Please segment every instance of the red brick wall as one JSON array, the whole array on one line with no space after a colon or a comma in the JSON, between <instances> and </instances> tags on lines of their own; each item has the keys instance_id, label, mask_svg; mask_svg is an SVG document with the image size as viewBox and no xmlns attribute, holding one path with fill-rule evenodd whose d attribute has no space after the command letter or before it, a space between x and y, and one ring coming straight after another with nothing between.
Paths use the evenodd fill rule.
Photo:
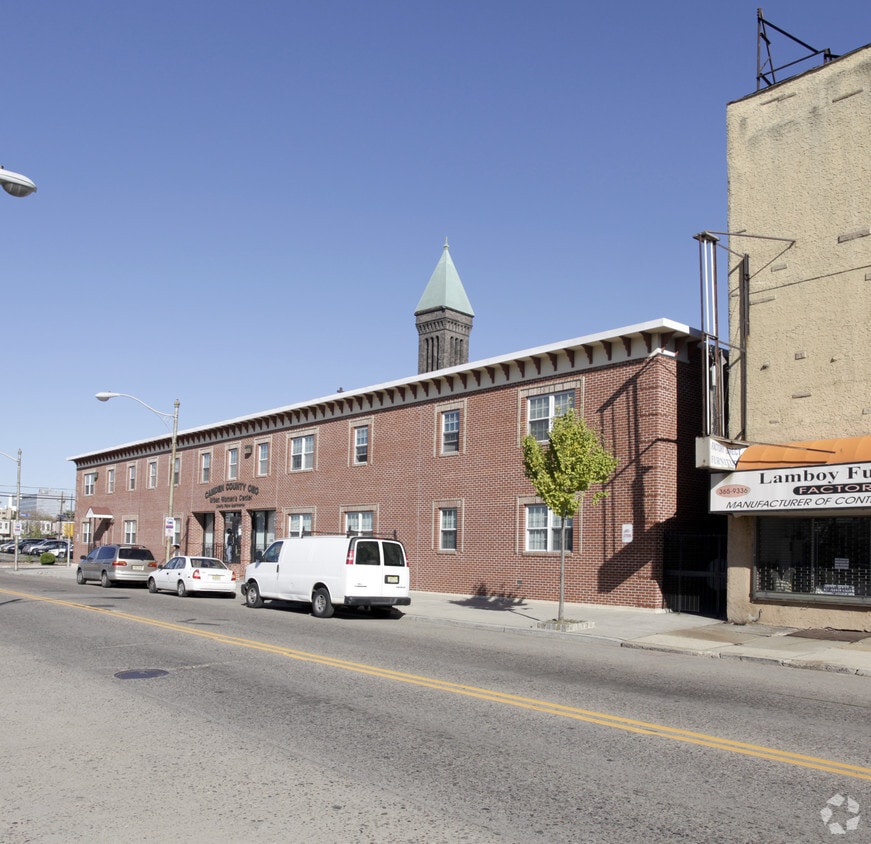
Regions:
<instances>
[{"instance_id":1,"label":"red brick wall","mask_svg":"<svg viewBox=\"0 0 871 844\"><path fill-rule=\"evenodd\" d=\"M663 531L707 517L705 474L694 469L694 442L701 420L698 354L689 363L665 354L549 378L452 395L433 395L415 404L385 408L364 406L356 419L370 424L369 464L351 465L353 418L317 421L256 435L190 445L180 441L181 473L174 509L183 521L183 551L201 553L202 531L194 513L214 512L216 541L223 542L222 509L243 510L242 563L250 559L250 510L276 510L276 534L285 535L288 510L313 511L316 532L342 531L342 509L375 509L377 532L396 532L409 553L413 589L464 594L475 592L554 600L558 597L559 553L524 553L524 517L521 498L535 494L523 471L520 437L525 430L526 390L540 386L579 382L576 400L590 426L599 430L619 462L605 500L594 506L589 493L575 522L573 550L567 558L566 601L661 608ZM128 460L120 458L97 467L79 468L78 526L88 508L115 516L101 542L122 541L124 517L137 518L140 540L162 559L162 526L167 507L167 453L137 458L137 491L125 492ZM450 402L461 407L461 454L438 455L439 418L435 408ZM437 501L459 502L458 552L438 552ZM315 470L287 473L290 433L315 430ZM219 492L213 498L245 496L250 500L212 503L204 494L225 483L226 447L232 443L240 447L239 478L245 489ZM270 439L271 467L269 477L255 477L258 440ZM211 480L199 483L199 453L211 450ZM82 496L82 474L97 470L96 495ZM158 488L146 489L148 461L159 460ZM105 468L116 466L116 492L105 492ZM628 544L622 541L622 525L632 525L634 537ZM245 443L255 446L250 457L243 457Z\"/></svg>"}]
</instances>

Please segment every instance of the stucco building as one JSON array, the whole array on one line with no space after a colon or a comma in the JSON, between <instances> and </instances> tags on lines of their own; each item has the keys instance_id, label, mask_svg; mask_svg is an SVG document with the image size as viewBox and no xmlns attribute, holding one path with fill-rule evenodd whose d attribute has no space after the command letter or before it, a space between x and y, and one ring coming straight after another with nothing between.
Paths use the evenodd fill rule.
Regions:
<instances>
[{"instance_id":1,"label":"stucco building","mask_svg":"<svg viewBox=\"0 0 871 844\"><path fill-rule=\"evenodd\" d=\"M802 627L871 628L871 369L867 350L871 347L871 86L871 45L731 103L727 107L730 249L747 257L733 266L729 279L731 344L729 438L750 446L741 452L736 472L714 480L711 510L728 514L728 616L735 621L751 620Z\"/></svg>"},{"instance_id":2,"label":"stucco building","mask_svg":"<svg viewBox=\"0 0 871 844\"><path fill-rule=\"evenodd\" d=\"M408 550L413 590L556 599L559 580L559 524L535 494L522 469L521 439L529 430L544 439L554 417L569 408L578 409L620 461L604 501L593 506L588 496L570 529L565 600L662 609L670 604L666 579L668 548L687 547L682 538L709 535L721 519L707 514L708 476L694 468L694 444L701 412L699 332L665 318L474 362L467 361L472 308L446 246L415 313L420 335L418 375L180 431L174 478L174 540L187 552L217 555L241 567L275 538L304 529L322 533L362 530L397 534ZM125 541L146 544L161 558L170 478L170 437L163 436L72 457L77 469L76 555L96 544Z\"/></svg>"}]
</instances>

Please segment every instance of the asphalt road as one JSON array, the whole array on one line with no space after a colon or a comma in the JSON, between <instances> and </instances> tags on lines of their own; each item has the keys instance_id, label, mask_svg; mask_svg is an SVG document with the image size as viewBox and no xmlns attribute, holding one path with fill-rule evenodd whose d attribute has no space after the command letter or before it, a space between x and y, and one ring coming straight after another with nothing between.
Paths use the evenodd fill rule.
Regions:
<instances>
[{"instance_id":1,"label":"asphalt road","mask_svg":"<svg viewBox=\"0 0 871 844\"><path fill-rule=\"evenodd\" d=\"M292 604L250 611L238 600L151 594L136 588L109 589L0 571L0 842L270 842L312 839L327 842L871 842L871 678L617 648L587 640L519 635L351 613L320 621Z\"/></svg>"}]
</instances>

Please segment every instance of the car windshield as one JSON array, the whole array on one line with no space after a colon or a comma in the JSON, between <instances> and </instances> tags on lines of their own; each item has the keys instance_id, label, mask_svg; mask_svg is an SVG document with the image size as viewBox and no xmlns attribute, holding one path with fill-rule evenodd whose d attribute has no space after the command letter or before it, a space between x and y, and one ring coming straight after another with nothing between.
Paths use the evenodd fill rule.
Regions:
<instances>
[{"instance_id":1,"label":"car windshield","mask_svg":"<svg viewBox=\"0 0 871 844\"><path fill-rule=\"evenodd\" d=\"M119 557L125 559L149 561L153 560L154 558L152 554L148 549L140 548L134 548L127 547L119 549Z\"/></svg>"},{"instance_id":2,"label":"car windshield","mask_svg":"<svg viewBox=\"0 0 871 844\"><path fill-rule=\"evenodd\" d=\"M212 558L191 558L191 562L192 566L202 568L208 568L223 569L227 567L219 560Z\"/></svg>"}]
</instances>

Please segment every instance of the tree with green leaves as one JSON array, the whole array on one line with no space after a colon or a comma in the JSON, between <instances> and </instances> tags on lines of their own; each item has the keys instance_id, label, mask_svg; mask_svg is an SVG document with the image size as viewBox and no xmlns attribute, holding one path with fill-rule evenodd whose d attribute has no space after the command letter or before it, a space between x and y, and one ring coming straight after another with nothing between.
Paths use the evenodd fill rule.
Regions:
<instances>
[{"instance_id":1,"label":"tree with green leaves","mask_svg":"<svg viewBox=\"0 0 871 844\"><path fill-rule=\"evenodd\" d=\"M587 426L583 418L572 410L554 420L546 445L538 442L531 434L524 437L522 444L525 475L532 483L537 493L552 513L561 519L560 575L558 620L562 621L564 614L566 536L566 520L575 516L585 492L593 485L604 484L617 467L618 461L604 446L601 435ZM593 494L593 503L608 495L607 491L599 490Z\"/></svg>"}]
</instances>

